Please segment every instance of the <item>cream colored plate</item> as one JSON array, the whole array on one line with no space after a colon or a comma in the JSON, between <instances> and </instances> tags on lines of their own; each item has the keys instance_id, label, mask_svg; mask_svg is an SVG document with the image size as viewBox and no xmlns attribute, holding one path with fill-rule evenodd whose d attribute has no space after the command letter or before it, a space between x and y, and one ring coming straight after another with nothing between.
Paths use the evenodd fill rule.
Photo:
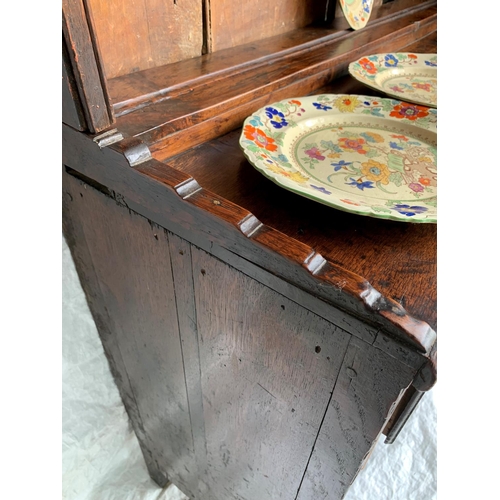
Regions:
<instances>
[{"instance_id":1,"label":"cream colored plate","mask_svg":"<svg viewBox=\"0 0 500 500\"><path fill-rule=\"evenodd\" d=\"M437 110L391 99L352 95L333 95L329 94L290 99L278 102L261 109L245 120L240 140L240 145L246 157L257 170L282 187L303 196L344 211L379 218L413 222L437 223L437 141L436 132Z\"/></svg>"},{"instance_id":2,"label":"cream colored plate","mask_svg":"<svg viewBox=\"0 0 500 500\"><path fill-rule=\"evenodd\" d=\"M345 17L352 28L356 30L363 28L367 23L372 12L373 0L338 0L341 6Z\"/></svg>"},{"instance_id":3,"label":"cream colored plate","mask_svg":"<svg viewBox=\"0 0 500 500\"><path fill-rule=\"evenodd\" d=\"M349 72L354 78L370 87L401 100L437 108L437 54L389 53L365 56L349 65Z\"/></svg>"}]
</instances>

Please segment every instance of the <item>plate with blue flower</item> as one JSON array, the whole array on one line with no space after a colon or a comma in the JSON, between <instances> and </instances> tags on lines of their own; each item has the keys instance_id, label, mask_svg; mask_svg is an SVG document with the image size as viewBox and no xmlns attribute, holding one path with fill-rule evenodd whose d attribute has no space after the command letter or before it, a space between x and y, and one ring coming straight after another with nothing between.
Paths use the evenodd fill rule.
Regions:
<instances>
[{"instance_id":1,"label":"plate with blue flower","mask_svg":"<svg viewBox=\"0 0 500 500\"><path fill-rule=\"evenodd\" d=\"M321 95L286 99L264 107L252 114L244 122L239 144L248 160L258 171L281 187L318 202L340 210L366 216L408 222L437 223L437 109L392 99L346 94L325 94Z\"/></svg>"},{"instance_id":2,"label":"plate with blue flower","mask_svg":"<svg viewBox=\"0 0 500 500\"><path fill-rule=\"evenodd\" d=\"M357 80L374 89L401 100L432 107L437 107L437 54L393 53L384 53L365 56L349 65L349 73Z\"/></svg>"},{"instance_id":3,"label":"plate with blue flower","mask_svg":"<svg viewBox=\"0 0 500 500\"><path fill-rule=\"evenodd\" d=\"M358 30L366 26L371 15L373 4L373 0L339 0L343 13L349 24L354 30Z\"/></svg>"}]
</instances>

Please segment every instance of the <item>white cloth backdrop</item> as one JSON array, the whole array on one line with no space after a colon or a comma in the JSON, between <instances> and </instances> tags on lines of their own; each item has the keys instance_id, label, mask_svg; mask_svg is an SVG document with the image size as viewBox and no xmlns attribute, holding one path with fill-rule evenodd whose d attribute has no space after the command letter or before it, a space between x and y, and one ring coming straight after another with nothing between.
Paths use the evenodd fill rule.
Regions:
<instances>
[{"instance_id":1,"label":"white cloth backdrop","mask_svg":"<svg viewBox=\"0 0 500 500\"><path fill-rule=\"evenodd\" d=\"M63 337L63 425L62 434L63 456L63 500L187 500L186 496L172 485L162 490L149 477L137 440L129 422L109 369L97 331L86 302L68 247L63 239L62 259L63 275L62 333ZM360 474L346 496L344 500L436 500L437 494L436 461L437 457L436 436L436 387L426 394L393 445L386 445L380 439L366 467Z\"/></svg>"}]
</instances>

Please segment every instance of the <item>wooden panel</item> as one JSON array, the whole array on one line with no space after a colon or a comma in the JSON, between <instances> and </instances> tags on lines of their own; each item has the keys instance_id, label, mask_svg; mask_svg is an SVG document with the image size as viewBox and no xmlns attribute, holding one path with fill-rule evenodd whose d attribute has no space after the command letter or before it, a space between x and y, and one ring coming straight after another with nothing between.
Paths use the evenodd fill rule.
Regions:
<instances>
[{"instance_id":1,"label":"wooden panel","mask_svg":"<svg viewBox=\"0 0 500 500\"><path fill-rule=\"evenodd\" d=\"M135 425L140 427L139 440L144 434L148 437L145 444L160 471L166 471L170 480L187 493L196 488L196 471L181 345L180 341L167 232L85 184L81 184L71 192L72 202L81 205L81 218L75 223L81 225L92 261L92 266L101 290L101 306L112 319L112 331L99 330L104 342L110 334L114 339L111 356L121 358L126 369L126 379L136 404L139 420ZM116 382L122 386L123 377Z\"/></svg>"},{"instance_id":2,"label":"wooden panel","mask_svg":"<svg viewBox=\"0 0 500 500\"><path fill-rule=\"evenodd\" d=\"M101 47L105 71L107 79L144 69L158 66L201 55L203 42L202 25L202 0L88 0L92 13L98 42Z\"/></svg>"},{"instance_id":3,"label":"wooden panel","mask_svg":"<svg viewBox=\"0 0 500 500\"><path fill-rule=\"evenodd\" d=\"M176 296L177 312L185 370L186 386L188 397L194 449L197 469L197 491L196 496L200 492L202 500L207 498L207 488L203 480L203 475L207 468L207 457L201 381L199 350L199 337L197 325L197 316L195 304L190 243L169 232L168 233L169 244Z\"/></svg>"},{"instance_id":4,"label":"wooden panel","mask_svg":"<svg viewBox=\"0 0 500 500\"><path fill-rule=\"evenodd\" d=\"M258 500L294 499L311 450L329 401L350 335L273 291L205 253L193 247L192 256L203 392L203 405L207 443L208 470L204 479L210 488L211 498Z\"/></svg>"},{"instance_id":5,"label":"wooden panel","mask_svg":"<svg viewBox=\"0 0 500 500\"><path fill-rule=\"evenodd\" d=\"M84 268L91 271L90 280L99 291L93 308L107 318L105 328L97 327L119 373L117 379L143 448L151 475L160 482L159 471L167 471L172 481L193 498L222 500L295 499L301 484L306 498L339 499L367 456L401 390L410 383L418 367L407 367L385 353L343 331L304 308L127 209L123 198L115 194L116 201L65 174L65 181L72 189L65 191L66 210L73 211L71 247L83 248L87 255ZM79 217L74 216L74 206L79 206Z\"/></svg>"},{"instance_id":6,"label":"wooden panel","mask_svg":"<svg viewBox=\"0 0 500 500\"><path fill-rule=\"evenodd\" d=\"M98 329L107 359L114 378L135 432L138 438L150 476L162 487L168 483L165 471L161 470L151 452L152 444L145 430L134 393L119 349L117 329L106 307L100 285L95 271L83 228L83 222L87 215L87 194L92 197L91 190L83 183L63 172L63 232L69 247L92 315Z\"/></svg>"},{"instance_id":7,"label":"wooden panel","mask_svg":"<svg viewBox=\"0 0 500 500\"><path fill-rule=\"evenodd\" d=\"M326 8L326 0L276 0L272 2L235 2L231 0L208 0L211 32L211 51L217 51L290 31L296 28L305 27L313 22L324 19Z\"/></svg>"},{"instance_id":8,"label":"wooden panel","mask_svg":"<svg viewBox=\"0 0 500 500\"><path fill-rule=\"evenodd\" d=\"M100 57L95 45L93 26L89 21L85 5L82 0L63 0L62 4L63 12L63 42L66 47L68 58L72 67L72 73L74 77L86 123L90 133L98 132L110 127L114 119L110 105Z\"/></svg>"},{"instance_id":9,"label":"wooden panel","mask_svg":"<svg viewBox=\"0 0 500 500\"><path fill-rule=\"evenodd\" d=\"M297 500L341 499L368 457L385 422L390 416L404 389L409 386L415 373L412 369L399 363L384 353L356 339L352 338L324 421L312 454Z\"/></svg>"}]
</instances>

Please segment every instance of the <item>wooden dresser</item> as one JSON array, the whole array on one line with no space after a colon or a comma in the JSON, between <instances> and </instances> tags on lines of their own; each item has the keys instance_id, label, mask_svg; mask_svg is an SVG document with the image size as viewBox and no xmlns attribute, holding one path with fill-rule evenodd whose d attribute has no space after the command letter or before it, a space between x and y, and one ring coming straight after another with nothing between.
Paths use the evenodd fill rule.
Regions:
<instances>
[{"instance_id":1,"label":"wooden dresser","mask_svg":"<svg viewBox=\"0 0 500 500\"><path fill-rule=\"evenodd\" d=\"M398 0L378 2L366 27L355 32L348 26L335 2L295 0L241 3L224 0L125 1L63 0L63 229L114 376L153 479L161 486L170 480L193 500L298 500L341 499L368 458L381 433L392 443L421 397L436 382L436 224L410 224L355 215L330 208L280 188L256 171L247 161L238 144L243 120L257 109L278 100L322 93L376 94L347 75L348 64L366 54L394 51L436 53L437 2Z\"/></svg>"}]
</instances>

